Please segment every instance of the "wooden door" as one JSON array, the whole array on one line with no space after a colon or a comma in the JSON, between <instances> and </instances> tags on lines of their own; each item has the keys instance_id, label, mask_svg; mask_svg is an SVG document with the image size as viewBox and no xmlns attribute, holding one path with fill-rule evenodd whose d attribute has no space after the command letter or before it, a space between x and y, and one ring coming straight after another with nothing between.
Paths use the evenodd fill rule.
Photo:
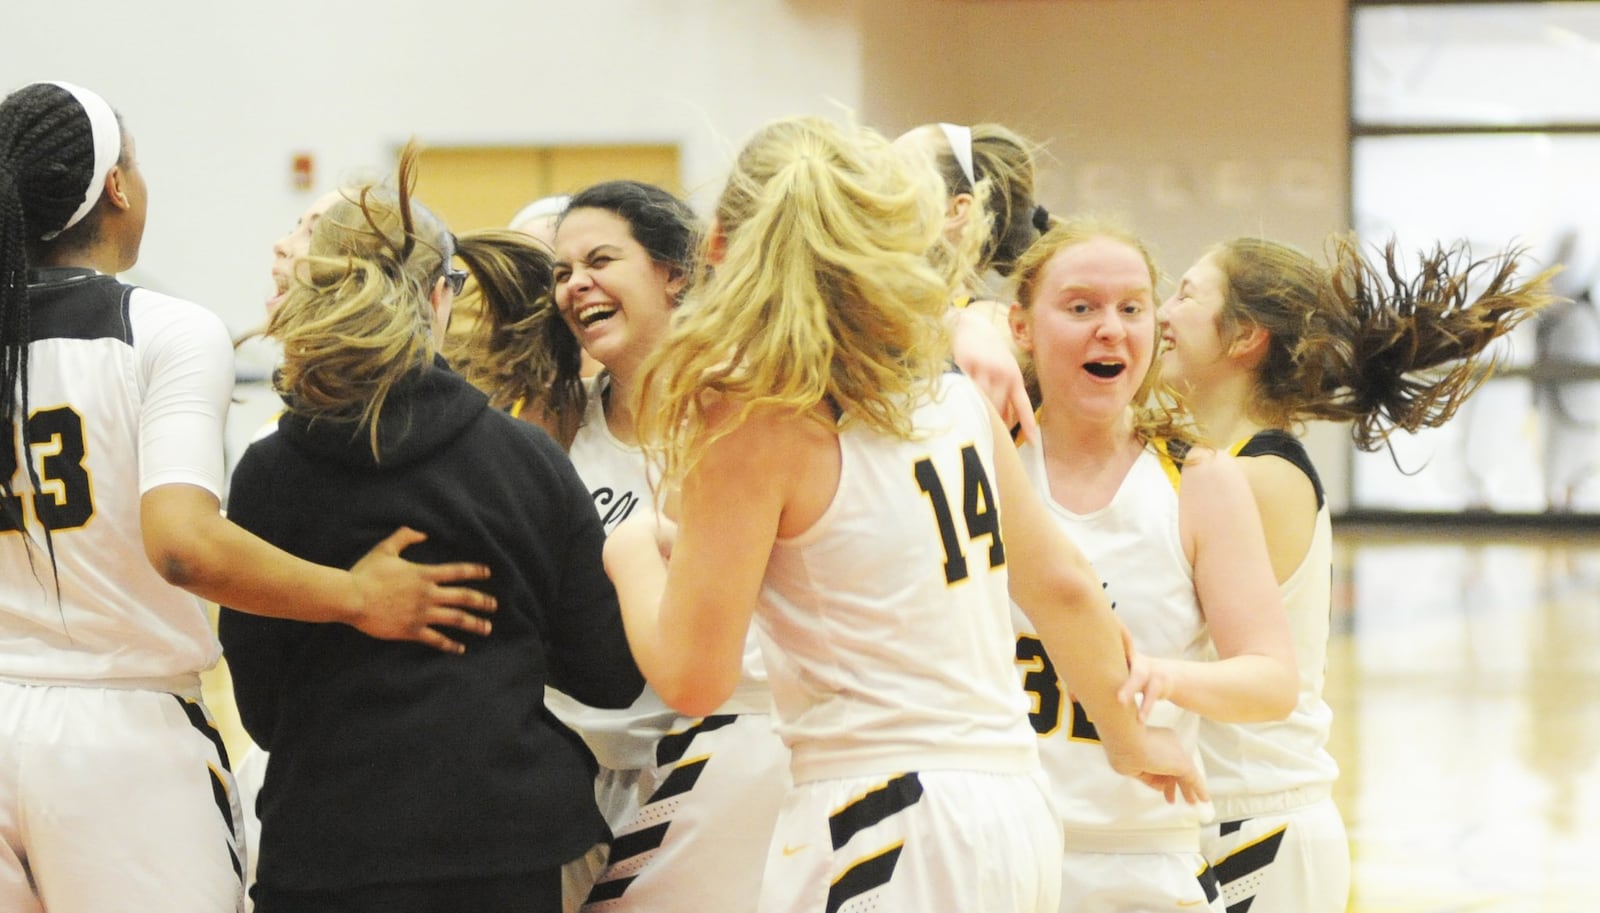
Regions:
<instances>
[{"instance_id":1,"label":"wooden door","mask_svg":"<svg viewBox=\"0 0 1600 913\"><path fill-rule=\"evenodd\" d=\"M422 153L417 196L459 233L476 228L505 227L514 214L530 201L554 194L572 193L594 183L614 179L636 179L661 186L674 194L681 194L680 155L676 145L630 144L626 145L427 147Z\"/></svg>"}]
</instances>

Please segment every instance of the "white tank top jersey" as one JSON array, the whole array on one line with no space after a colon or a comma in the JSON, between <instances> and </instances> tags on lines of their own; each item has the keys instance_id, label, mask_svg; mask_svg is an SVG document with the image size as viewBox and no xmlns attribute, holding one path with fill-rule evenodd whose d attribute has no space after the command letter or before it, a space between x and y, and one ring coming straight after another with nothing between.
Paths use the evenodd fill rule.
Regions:
<instances>
[{"instance_id":1,"label":"white tank top jersey","mask_svg":"<svg viewBox=\"0 0 1600 913\"><path fill-rule=\"evenodd\" d=\"M214 664L221 652L200 599L163 581L145 555L140 522L139 496L160 485L189 483L221 497L224 473L224 423L235 376L231 340L220 318L194 304L127 285L87 269L45 270L45 282L30 286L29 415L22 423L0 424L0 474L9 479L24 529L8 513L0 513L0 678L22 683L71 684L194 692L198 673ZM33 462L41 486L35 490L23 459Z\"/></svg>"},{"instance_id":2,"label":"white tank top jersey","mask_svg":"<svg viewBox=\"0 0 1600 913\"><path fill-rule=\"evenodd\" d=\"M1085 515L1066 510L1050 496L1042 447L1026 442L1018 448L1030 480L1058 524L1093 565L1120 620L1130 629L1136 648L1148 656L1192 660L1205 659L1210 639L1194 590L1193 569L1183 549L1179 527L1178 495L1167 459L1148 447L1138 456L1107 506ZM1034 709L1029 718L1039 737L1039 752L1067 833L1068 848L1113 852L1196 852L1199 825L1211 819L1210 804L1167 803L1160 793L1113 770L1081 707L1068 698L1026 615L1013 604L1017 662ZM1198 759L1198 716L1164 701L1153 710L1148 724L1173 728Z\"/></svg>"},{"instance_id":3,"label":"white tank top jersey","mask_svg":"<svg viewBox=\"0 0 1600 913\"><path fill-rule=\"evenodd\" d=\"M582 423L568 452L572 462L590 491L607 535L637 509L652 510L653 493L645 455L639 447L621 442L611 433L605 419L603 395L610 382L605 373L585 381L589 400ZM624 710L605 710L588 707L555 690L547 690L547 707L566 725L581 735L602 765L618 771L655 767L655 742L680 718L648 685L633 705ZM734 694L716 713L723 714L771 712L771 698L766 682L766 670L754 632L746 638L741 677Z\"/></svg>"},{"instance_id":4,"label":"white tank top jersey","mask_svg":"<svg viewBox=\"0 0 1600 913\"><path fill-rule=\"evenodd\" d=\"M1324 499L1316 517L1313 538L1304 560L1279 588L1287 612L1298 669L1299 691L1295 708L1286 720L1265 723L1229 724L1202 721L1201 746L1208 784L1219 820L1228 821L1307 805L1329 796L1339 771L1337 763L1325 748L1331 732L1332 711L1323 698L1330 618L1332 538L1329 509Z\"/></svg>"},{"instance_id":5,"label":"white tank top jersey","mask_svg":"<svg viewBox=\"0 0 1600 913\"><path fill-rule=\"evenodd\" d=\"M794 782L892 772L961 769L1011 773L1037 770L1037 755L1012 664L1006 573L993 469L993 434L988 406L968 378L946 373L934 399L919 406L913 416L916 439L902 440L853 425L840 432L841 470L837 492L821 518L804 534L775 543L763 584L757 621L772 648L767 657L778 718L776 729L791 750Z\"/></svg>"},{"instance_id":6,"label":"white tank top jersey","mask_svg":"<svg viewBox=\"0 0 1600 913\"><path fill-rule=\"evenodd\" d=\"M584 381L587 397L587 406L580 426L569 449L570 459L589 488L607 536L638 507L650 508L653 496L645 456L639 447L619 441L610 431L605 417L604 400L610 388L609 376L604 373Z\"/></svg>"}]
</instances>

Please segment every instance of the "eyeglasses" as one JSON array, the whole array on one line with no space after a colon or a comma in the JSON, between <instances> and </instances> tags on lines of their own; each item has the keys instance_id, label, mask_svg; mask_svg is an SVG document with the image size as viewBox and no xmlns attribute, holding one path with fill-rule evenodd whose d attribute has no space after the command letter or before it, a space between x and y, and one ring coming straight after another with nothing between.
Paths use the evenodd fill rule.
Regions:
<instances>
[{"instance_id":1,"label":"eyeglasses","mask_svg":"<svg viewBox=\"0 0 1600 913\"><path fill-rule=\"evenodd\" d=\"M466 271L457 269L447 266L444 277L453 295L461 295L468 276Z\"/></svg>"}]
</instances>

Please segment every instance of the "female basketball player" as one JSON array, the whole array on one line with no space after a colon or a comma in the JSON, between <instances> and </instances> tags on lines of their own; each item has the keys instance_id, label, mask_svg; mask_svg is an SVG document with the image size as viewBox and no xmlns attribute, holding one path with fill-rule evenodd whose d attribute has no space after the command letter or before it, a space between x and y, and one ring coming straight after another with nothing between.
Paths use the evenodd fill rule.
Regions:
<instances>
[{"instance_id":1,"label":"female basketball player","mask_svg":"<svg viewBox=\"0 0 1600 913\"><path fill-rule=\"evenodd\" d=\"M584 487L559 447L543 433L490 407L485 396L443 366L436 347L467 274L451 267L454 256L466 263L488 302L549 293L549 255L530 238L504 230L456 237L411 197L417 149L406 147L395 187L356 187L324 212L267 331L285 352L274 381L287 405L277 432L253 443L236 469L230 493L230 516L272 543L338 565L368 533L406 519L438 531L429 546L488 557L500 606L493 629L460 659L372 640L340 626L276 623L224 610L221 624L241 720L270 758L260 798L261 857L254 897L259 913L287 910L561 910L559 867L604 837L606 827L593 800L591 760L549 716L543 701L546 682L603 708L626 706L643 686L622 636L613 594L598 563L603 534Z\"/></svg>"},{"instance_id":2,"label":"female basketball player","mask_svg":"<svg viewBox=\"0 0 1600 913\"><path fill-rule=\"evenodd\" d=\"M1044 795L1025 704L1012 671L1007 590L1030 610L1097 719L1120 766L1160 787L1195 794L1194 768L1173 742L1143 728L1114 692L1127 673L1119 632L1090 570L1032 499L1005 427L969 380L944 370L948 345L943 322L951 289L925 258L942 228L942 195L930 170L910 163L876 135L803 117L770 124L745 146L719 202L708 250L711 275L674 322L645 377L653 405L642 413L642 439L658 450L678 521L669 564L656 541L668 528L641 511L608 539L607 556L640 667L667 702L690 714L709 712L735 691L751 617L757 617L794 780L769 849L759 911L823 911L869 894L883 910L1055 910L1061 837Z\"/></svg>"},{"instance_id":3,"label":"female basketball player","mask_svg":"<svg viewBox=\"0 0 1600 913\"><path fill-rule=\"evenodd\" d=\"M951 316L957 360L997 407L1008 426L1019 427L1022 438L1035 440L1036 427L1007 323L1010 306L985 298L981 289L990 271L1008 278L1018 257L1049 223L1048 213L1034 201L1035 164L1032 143L1003 125L988 122L967 126L941 122L917 127L895 139L895 146L913 157L927 161L938 172L946 193L944 230L934 258L956 286L956 313Z\"/></svg>"},{"instance_id":4,"label":"female basketball player","mask_svg":"<svg viewBox=\"0 0 1600 913\"><path fill-rule=\"evenodd\" d=\"M1204 834L1203 850L1220 880L1227 905L1250 904L1251 913L1332 913L1346 909L1351 864L1344 826L1330 793L1338 768L1326 748L1332 716L1322 696L1330 608L1331 534L1326 494L1295 431L1306 420L1350 421L1357 446L1374 450L1397 427L1412 431L1445 423L1482 377L1487 346L1549 301L1548 272L1519 279L1520 258L1513 253L1473 262L1461 251L1437 250L1421 258L1415 278L1407 279L1390 245L1381 264L1367 261L1355 240L1335 239L1330 269L1284 244L1242 237L1219 245L1191 266L1161 310L1164 377L1183 394L1203 434L1236 454L1256 500L1294 641L1299 678L1297 705L1286 721L1235 725L1202 721L1201 747L1218 814Z\"/></svg>"},{"instance_id":5,"label":"female basketball player","mask_svg":"<svg viewBox=\"0 0 1600 913\"><path fill-rule=\"evenodd\" d=\"M895 142L896 146L929 159L937 169L946 189L945 239L956 252L950 264L960 284L959 295L968 302L978 297L982 277L991 270L1008 278L1021 255L1048 225L1048 216L1034 200L1035 166L1032 143L1007 127L992 122L968 126L940 123L920 126L901 135Z\"/></svg>"},{"instance_id":6,"label":"female basketball player","mask_svg":"<svg viewBox=\"0 0 1600 913\"><path fill-rule=\"evenodd\" d=\"M680 717L649 690L627 711L595 711L557 694L551 705L566 723L583 736L602 764L596 790L615 834L603 872L590 874L593 890L584 885L588 911L747 912L754 904L779 802L789 784L787 752L771 727L771 697L756 641L747 638L736 692L704 717ZM583 415L568 452L590 491L605 528L612 531L636 509L650 510L649 473L635 435L644 361L663 344L671 315L687 286L700 230L689 207L659 187L624 179L596 184L572 196L557 225L555 305L566 330L604 370L583 386Z\"/></svg>"},{"instance_id":7,"label":"female basketball player","mask_svg":"<svg viewBox=\"0 0 1600 913\"><path fill-rule=\"evenodd\" d=\"M1057 523L1089 559L1138 652L1129 686L1142 689L1141 715L1175 729L1189 753L1196 753L1199 717L1230 721L1280 719L1294 706L1294 656L1249 487L1232 458L1193 446L1178 415L1154 402L1157 270L1146 248L1133 234L1109 222L1077 218L1054 227L1019 259L1012 322L1016 343L1029 359L1040 397L1040 441L1023 443L1019 451L1031 482ZM1036 710L1030 717L1066 832L1061 911L1140 911L1186 908L1225 910L1199 850L1200 827L1210 808L1170 804L1109 768L1082 707L1068 697L1026 615L1016 611L1017 657Z\"/></svg>"},{"instance_id":8,"label":"female basketball player","mask_svg":"<svg viewBox=\"0 0 1600 913\"><path fill-rule=\"evenodd\" d=\"M481 565L416 567L397 555L424 535L404 529L361 556L394 527L367 530L367 541L336 567L314 565L274 548L222 518L223 426L234 372L231 345L221 320L197 305L118 282L115 275L135 265L143 238L148 194L131 137L104 98L77 85L35 82L0 101L0 909L22 913L141 909L203 912L236 909L243 903L239 815L226 755L200 697L199 673L217 661L218 646L200 597L231 602L255 612L350 624L375 636L414 640L452 651L460 647L435 626L485 630L491 596L440 582L483 577Z\"/></svg>"}]
</instances>

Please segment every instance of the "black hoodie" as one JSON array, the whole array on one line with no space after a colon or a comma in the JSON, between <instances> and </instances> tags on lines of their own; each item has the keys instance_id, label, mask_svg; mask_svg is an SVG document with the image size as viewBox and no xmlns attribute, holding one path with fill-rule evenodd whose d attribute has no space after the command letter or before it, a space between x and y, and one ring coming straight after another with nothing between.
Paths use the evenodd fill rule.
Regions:
<instances>
[{"instance_id":1,"label":"black hoodie","mask_svg":"<svg viewBox=\"0 0 1600 913\"><path fill-rule=\"evenodd\" d=\"M489 565L493 577L479 585L499 602L488 638L450 631L468 650L460 657L417 644L372 639L345 625L289 622L222 610L220 630L244 727L271 756L258 807L262 828L258 881L280 890L335 890L361 885L499 876L552 869L609 836L594 801L592 757L543 708L546 683L596 707L626 707L644 684L627 648L614 591L600 564L604 534L589 494L561 448L542 431L488 407L486 397L439 363L397 385L379 420L381 459L374 460L367 427L285 413L276 432L250 446L234 473L228 517L278 547L320 564L346 568L403 524L429 535L404 555L417 562L476 561Z\"/></svg>"}]
</instances>

